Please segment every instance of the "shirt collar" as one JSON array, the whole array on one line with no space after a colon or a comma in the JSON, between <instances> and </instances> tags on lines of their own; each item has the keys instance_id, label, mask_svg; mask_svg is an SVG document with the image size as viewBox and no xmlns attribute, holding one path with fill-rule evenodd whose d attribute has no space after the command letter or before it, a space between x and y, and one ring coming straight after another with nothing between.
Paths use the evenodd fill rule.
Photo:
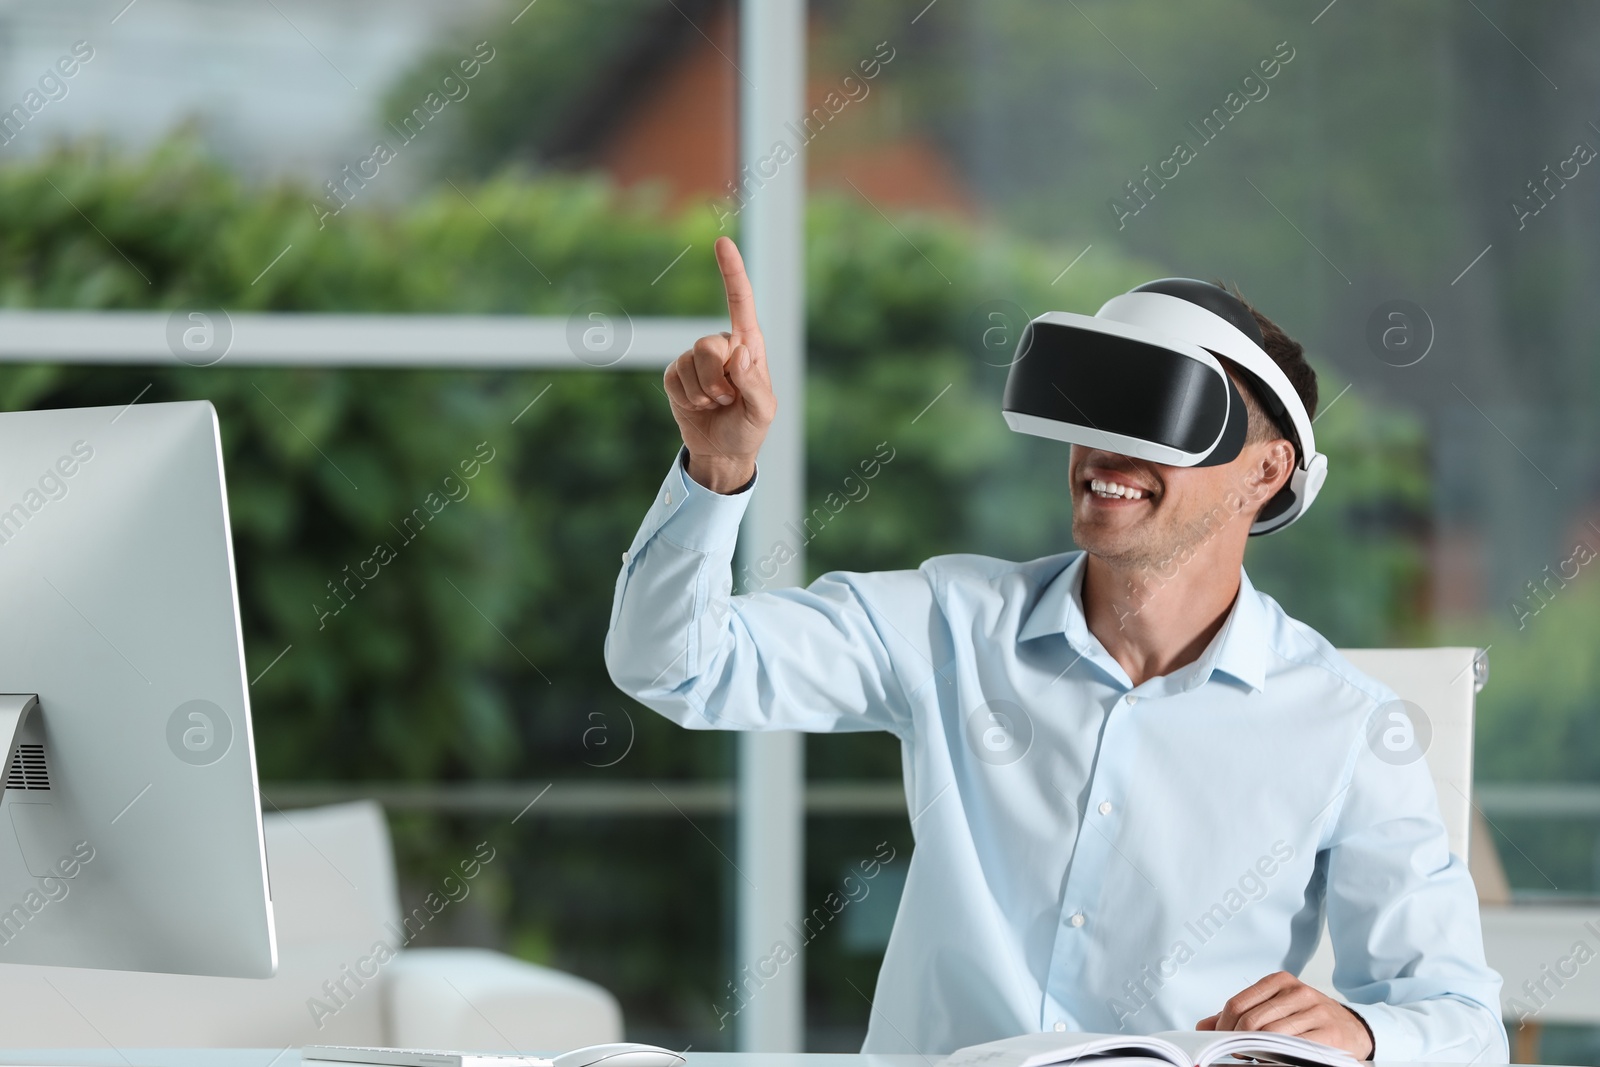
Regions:
<instances>
[{"instance_id":1,"label":"shirt collar","mask_svg":"<svg viewBox=\"0 0 1600 1067\"><path fill-rule=\"evenodd\" d=\"M1222 627L1195 663L1180 670L1193 672L1199 682L1208 680L1213 672L1221 671L1257 690L1264 689L1267 655L1267 630L1264 604L1241 566L1239 594ZM1088 629L1080 595L1087 553L1080 551L1071 554L1061 571L1049 581L1020 628L1017 640L1022 641L1060 633L1072 647L1087 657L1104 650Z\"/></svg>"}]
</instances>

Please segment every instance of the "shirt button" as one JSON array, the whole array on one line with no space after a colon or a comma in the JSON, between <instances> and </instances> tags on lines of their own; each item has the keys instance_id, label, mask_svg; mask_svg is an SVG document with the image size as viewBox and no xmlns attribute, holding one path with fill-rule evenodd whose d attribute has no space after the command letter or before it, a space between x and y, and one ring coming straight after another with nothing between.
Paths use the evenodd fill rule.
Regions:
<instances>
[{"instance_id":1,"label":"shirt button","mask_svg":"<svg viewBox=\"0 0 1600 1067\"><path fill-rule=\"evenodd\" d=\"M621 560L623 563L627 563L629 559L629 554L626 550L621 553Z\"/></svg>"},{"instance_id":2,"label":"shirt button","mask_svg":"<svg viewBox=\"0 0 1600 1067\"><path fill-rule=\"evenodd\" d=\"M1137 704L1138 698L1136 695L1130 693L1125 697L1126 703L1130 706Z\"/></svg>"},{"instance_id":3,"label":"shirt button","mask_svg":"<svg viewBox=\"0 0 1600 1067\"><path fill-rule=\"evenodd\" d=\"M664 491L663 499L663 503L667 505L671 505L671 494L670 490Z\"/></svg>"},{"instance_id":4,"label":"shirt button","mask_svg":"<svg viewBox=\"0 0 1600 1067\"><path fill-rule=\"evenodd\" d=\"M1067 1029L1066 1024L1062 1021L1057 1021L1054 1025L1054 1030L1058 1032L1063 1032Z\"/></svg>"},{"instance_id":5,"label":"shirt button","mask_svg":"<svg viewBox=\"0 0 1600 1067\"><path fill-rule=\"evenodd\" d=\"M1109 801L1103 801L1098 807L1099 814L1108 815L1113 811L1113 804Z\"/></svg>"},{"instance_id":6,"label":"shirt button","mask_svg":"<svg viewBox=\"0 0 1600 1067\"><path fill-rule=\"evenodd\" d=\"M1074 927L1081 927L1085 922L1085 917L1081 912L1073 914L1068 922Z\"/></svg>"}]
</instances>

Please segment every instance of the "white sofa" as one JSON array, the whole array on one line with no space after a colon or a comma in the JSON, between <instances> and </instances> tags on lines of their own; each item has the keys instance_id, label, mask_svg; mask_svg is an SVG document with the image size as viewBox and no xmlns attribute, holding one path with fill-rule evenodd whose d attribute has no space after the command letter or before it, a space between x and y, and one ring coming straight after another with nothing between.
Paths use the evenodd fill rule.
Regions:
<instances>
[{"instance_id":1,"label":"white sofa","mask_svg":"<svg viewBox=\"0 0 1600 1067\"><path fill-rule=\"evenodd\" d=\"M612 994L590 981L484 949L404 948L381 965L372 957L376 942L405 943L388 827L377 803L360 802L265 816L264 827L279 949L279 972L266 981L12 965L0 965L0 1002L5 1004L3 1028L7 1047L296 1047L309 1043L493 1050L556 1050L623 1039L621 1009ZM432 905L440 915L476 890L470 879L445 884L442 871ZM192 870L172 872L174 878L206 878L205 853L197 849ZM406 903L415 930L429 917L426 898ZM463 844L461 862L473 861L474 844Z\"/></svg>"}]
</instances>

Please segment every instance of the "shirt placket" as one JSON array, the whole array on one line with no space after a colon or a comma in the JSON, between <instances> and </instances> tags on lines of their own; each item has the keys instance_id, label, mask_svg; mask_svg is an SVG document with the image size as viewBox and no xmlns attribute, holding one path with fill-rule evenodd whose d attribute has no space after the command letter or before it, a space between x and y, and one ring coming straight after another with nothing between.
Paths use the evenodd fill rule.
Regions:
<instances>
[{"instance_id":1,"label":"shirt placket","mask_svg":"<svg viewBox=\"0 0 1600 1067\"><path fill-rule=\"evenodd\" d=\"M1083 993L1083 979L1092 950L1105 950L1107 917L1101 909L1102 888L1110 863L1122 862L1113 844L1118 834L1128 775L1124 753L1132 750L1131 735L1134 725L1129 710L1138 704L1141 695L1129 691L1118 698L1109 710L1089 784L1087 798L1063 890L1040 1023L1041 1030L1081 1029L1077 1000Z\"/></svg>"}]
</instances>

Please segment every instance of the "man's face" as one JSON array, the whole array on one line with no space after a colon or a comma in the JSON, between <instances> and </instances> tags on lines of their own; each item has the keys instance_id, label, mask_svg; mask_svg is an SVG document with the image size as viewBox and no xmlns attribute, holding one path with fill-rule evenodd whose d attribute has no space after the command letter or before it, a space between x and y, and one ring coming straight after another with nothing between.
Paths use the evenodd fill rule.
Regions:
<instances>
[{"instance_id":1,"label":"man's face","mask_svg":"<svg viewBox=\"0 0 1600 1067\"><path fill-rule=\"evenodd\" d=\"M1250 500L1250 472L1259 466L1261 444L1248 444L1231 463L1202 467L1178 467L1140 460L1116 453L1073 444L1069 463L1073 508L1073 542L1091 554L1116 565L1135 568L1165 565L1185 547L1195 548L1231 522L1249 523L1263 499Z\"/></svg>"}]
</instances>

